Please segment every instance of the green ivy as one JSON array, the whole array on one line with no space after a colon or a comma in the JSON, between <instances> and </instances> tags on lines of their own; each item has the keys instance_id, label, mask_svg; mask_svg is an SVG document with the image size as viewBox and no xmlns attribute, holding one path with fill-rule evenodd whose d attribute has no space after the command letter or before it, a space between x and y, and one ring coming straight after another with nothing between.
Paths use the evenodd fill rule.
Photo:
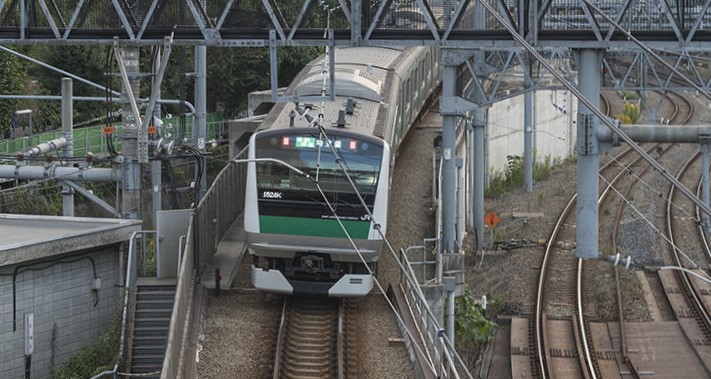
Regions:
<instances>
[{"instance_id":1,"label":"green ivy","mask_svg":"<svg viewBox=\"0 0 711 379\"><path fill-rule=\"evenodd\" d=\"M496 324L486 319L480 304L477 304L471 292L467 289L464 294L456 299L455 310L455 320L457 336L457 340L470 344L476 347L488 342L493 338Z\"/></svg>"},{"instance_id":2,"label":"green ivy","mask_svg":"<svg viewBox=\"0 0 711 379\"><path fill-rule=\"evenodd\" d=\"M58 369L52 368L52 379L65 379L90 378L104 371L112 370L118 353L121 325L121 312L117 311L107 331L99 337L97 342L84 348L78 353L71 357Z\"/></svg>"}]
</instances>

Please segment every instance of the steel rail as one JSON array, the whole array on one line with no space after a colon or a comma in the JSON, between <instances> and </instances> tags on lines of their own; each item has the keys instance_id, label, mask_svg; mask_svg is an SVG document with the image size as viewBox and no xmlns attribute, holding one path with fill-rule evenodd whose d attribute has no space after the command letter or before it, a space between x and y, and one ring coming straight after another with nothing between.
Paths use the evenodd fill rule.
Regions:
<instances>
[{"instance_id":1,"label":"steel rail","mask_svg":"<svg viewBox=\"0 0 711 379\"><path fill-rule=\"evenodd\" d=\"M706 310L700 297L696 292L690 278L692 274L685 269L680 257L681 253L674 240L672 210L673 198L675 187L672 186L669 192L666 209L667 232L672 253L672 258L676 266L684 270L677 273L677 276L681 281L692 307L696 312L699 319L702 324L701 327L708 330L711 329L711 316ZM697 152L690 156L679 171L676 177L679 179L699 157L701 153ZM708 374L708 369L704 364L705 369Z\"/></svg>"},{"instance_id":2,"label":"steel rail","mask_svg":"<svg viewBox=\"0 0 711 379\"><path fill-rule=\"evenodd\" d=\"M344 348L345 344L344 337L344 320L347 313L346 304L346 300L342 297L339 302L338 320L337 343L337 371L338 379L345 379L345 355Z\"/></svg>"},{"instance_id":3,"label":"steel rail","mask_svg":"<svg viewBox=\"0 0 711 379\"><path fill-rule=\"evenodd\" d=\"M706 253L707 259L711 260L711 247L708 240L704 226L703 222L697 222L697 228L698 234L703 246L704 250ZM697 186L697 196L701 194L703 181L701 177ZM695 209L697 220L701 221L702 217L697 206ZM706 168L702 168L702 170L710 170L707 166Z\"/></svg>"},{"instance_id":4,"label":"steel rail","mask_svg":"<svg viewBox=\"0 0 711 379\"><path fill-rule=\"evenodd\" d=\"M274 362L273 373L273 378L277 379L281 378L280 372L281 368L282 354L285 338L287 315L287 297L284 297L284 301L282 307L282 314L279 327L276 344L275 358Z\"/></svg>"},{"instance_id":5,"label":"steel rail","mask_svg":"<svg viewBox=\"0 0 711 379\"><path fill-rule=\"evenodd\" d=\"M542 313L543 299L543 288L545 284L546 270L553 246L564 220L569 214L577 198L577 192L570 200L559 217L547 245L541 270L537 292L536 313L536 347L541 375L546 378L546 369L549 360L545 354L549 350L544 348L545 342L543 331L544 330ZM582 295L580 278L582 275L582 259L579 259L578 266L577 304L579 329L586 359L588 372L590 372L593 378L596 378L595 372L587 343L587 337L585 331L582 307ZM598 205L609 195L613 185L621 179L624 175L628 173L629 168L638 163L643 158L639 155L629 164L621 169L618 173L608 184L599 197ZM614 158L601 167L600 172L609 168L623 157L631 153L634 150L628 147ZM656 145L648 149L649 152L655 150Z\"/></svg>"}]
</instances>

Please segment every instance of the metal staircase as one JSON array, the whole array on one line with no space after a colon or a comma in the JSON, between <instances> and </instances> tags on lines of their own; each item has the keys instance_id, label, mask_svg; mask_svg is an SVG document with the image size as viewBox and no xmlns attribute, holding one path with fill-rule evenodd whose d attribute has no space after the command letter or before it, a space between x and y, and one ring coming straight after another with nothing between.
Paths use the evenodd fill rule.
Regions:
<instances>
[{"instance_id":1,"label":"metal staircase","mask_svg":"<svg viewBox=\"0 0 711 379\"><path fill-rule=\"evenodd\" d=\"M130 372L134 374L144 374L155 373L155 375L140 376L144 378L160 378L166 348L171 316L175 297L176 285L172 283L158 283L142 284L140 278L136 292L135 309Z\"/></svg>"}]
</instances>

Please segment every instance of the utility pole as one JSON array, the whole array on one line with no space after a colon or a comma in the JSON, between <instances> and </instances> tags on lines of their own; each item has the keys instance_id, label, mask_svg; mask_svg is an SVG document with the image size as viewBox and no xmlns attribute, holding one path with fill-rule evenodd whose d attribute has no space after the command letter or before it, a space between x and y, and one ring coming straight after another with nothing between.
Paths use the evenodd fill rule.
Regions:
<instances>
[{"instance_id":1,"label":"utility pole","mask_svg":"<svg viewBox=\"0 0 711 379\"><path fill-rule=\"evenodd\" d=\"M123 129L121 137L124 156L123 160L121 185L122 193L120 210L123 218L130 219L141 219L140 207L141 173L141 166L138 160L141 130L140 115L135 100L140 95L139 66L140 50L136 47L119 47L115 45L117 63L121 71L122 79L122 107Z\"/></svg>"}]
</instances>

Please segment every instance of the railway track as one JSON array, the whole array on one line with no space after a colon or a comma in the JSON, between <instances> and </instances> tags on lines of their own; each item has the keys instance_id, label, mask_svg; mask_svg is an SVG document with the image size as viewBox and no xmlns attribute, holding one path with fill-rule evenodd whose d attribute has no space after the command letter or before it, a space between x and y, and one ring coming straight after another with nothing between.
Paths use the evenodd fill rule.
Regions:
<instances>
[{"instance_id":1,"label":"railway track","mask_svg":"<svg viewBox=\"0 0 711 379\"><path fill-rule=\"evenodd\" d=\"M274 378L344 378L343 359L344 342L343 331L343 317L345 300L313 297L285 297L281 322L277 340L274 368Z\"/></svg>"},{"instance_id":2,"label":"railway track","mask_svg":"<svg viewBox=\"0 0 711 379\"><path fill-rule=\"evenodd\" d=\"M697 226L701 223L697 212L694 216L688 210L687 202L679 196L673 186L669 192L666 209L667 236L670 247L670 258L673 265L679 267L686 268L690 272L674 271L660 271L659 276L665 293L681 327L702 363L707 375L711 375L711 315L709 301L711 293L711 285L697 278L693 274L708 278L707 274L695 263L700 259L707 263L708 250L704 255L689 252L697 252L707 248L704 237L700 237ZM677 179L686 182L697 177L690 173L694 167L698 169L700 153L696 152L691 154L676 175ZM698 231L694 235L700 238L689 238L689 233L683 233L688 230Z\"/></svg>"},{"instance_id":3,"label":"railway track","mask_svg":"<svg viewBox=\"0 0 711 379\"><path fill-rule=\"evenodd\" d=\"M277 338L273 374L273 378L297 378L301 379L314 378L355 378L362 377L361 366L357 360L358 341L357 334L358 327L355 323L356 317L348 317L357 313L362 299L333 299L327 298L290 296L285 297L282 308L282 315Z\"/></svg>"},{"instance_id":4,"label":"railway track","mask_svg":"<svg viewBox=\"0 0 711 379\"><path fill-rule=\"evenodd\" d=\"M595 325L593 329L585 319L583 277L585 263L580 259L574 258L570 241L575 241L574 229L564 227L575 223L570 216L575 200L575 195L566 206L553 231L547 245L540 273L534 325L526 325L531 331L528 339L529 347L535 352L532 367L533 376L545 378L570 377L594 378L601 377L619 377L619 370L616 363L599 365L598 360L609 360L614 362L614 352L608 351L594 352L593 341L597 339L593 334L606 332ZM628 176L640 161L640 157L631 155L631 149L627 148L609 160L600 170L606 184L600 195L599 205L610 198L611 188ZM646 148L648 153L657 152L661 155L669 151L669 146L663 148L658 144L650 144ZM679 104L675 103L670 119L675 119L683 112ZM618 314L623 318L621 295L617 295ZM517 372L512 355L512 373L515 377L521 373ZM601 106L609 112L610 108L609 102L603 101ZM524 325L512 325L512 334ZM633 377L636 370L632 368Z\"/></svg>"},{"instance_id":5,"label":"railway track","mask_svg":"<svg viewBox=\"0 0 711 379\"><path fill-rule=\"evenodd\" d=\"M677 341L686 339L693 354L684 354L688 362L678 363L679 359L670 358L664 364L667 373L673 372L681 377L697 377L700 366L708 376L709 319L704 310L703 293L711 294L711 288L707 283L680 273L667 272L647 273L646 278L651 286L658 304L661 320L677 321L678 327L669 328L666 332L671 332L676 336L668 339ZM692 252L700 250L701 245L706 252L705 235L700 227L698 209L694 217L689 210L695 207L683 196L674 195L676 191L672 187L666 199L666 221L667 237L670 242L670 254L664 258L665 262L684 267L682 250ZM613 370L616 376L623 372L633 378L641 378L644 370L649 374L649 368L656 366L645 361L644 354L640 354L640 348L648 354L665 356L664 350L652 348L636 340L634 354L629 354L623 303L623 292L621 288L619 270L614 268L619 323L618 321L619 352L622 366ZM690 101L675 93L675 117L670 118L675 124L687 124L691 118L694 110ZM689 171L699 157L699 153L693 153L679 169L677 179L689 183L684 174ZM637 337L641 334L648 339L665 324L642 327L633 324ZM623 203L616 214L612 239L612 247L617 251L617 236L625 203ZM640 177L646 175L646 167L627 188L622 197L629 200L635 196L630 194ZM687 147L675 144L666 146L660 157L673 148L677 152L671 156L682 154ZM692 242L688 235L690 231L697 231L696 235L701 237ZM675 230L683 230L687 234L675 240ZM698 357L703 363L690 363L694 360L693 356ZM601 377L611 377L610 371ZM697 185L697 197L700 190ZM698 255L692 260L699 260ZM686 184L690 189L693 185Z\"/></svg>"}]
</instances>

